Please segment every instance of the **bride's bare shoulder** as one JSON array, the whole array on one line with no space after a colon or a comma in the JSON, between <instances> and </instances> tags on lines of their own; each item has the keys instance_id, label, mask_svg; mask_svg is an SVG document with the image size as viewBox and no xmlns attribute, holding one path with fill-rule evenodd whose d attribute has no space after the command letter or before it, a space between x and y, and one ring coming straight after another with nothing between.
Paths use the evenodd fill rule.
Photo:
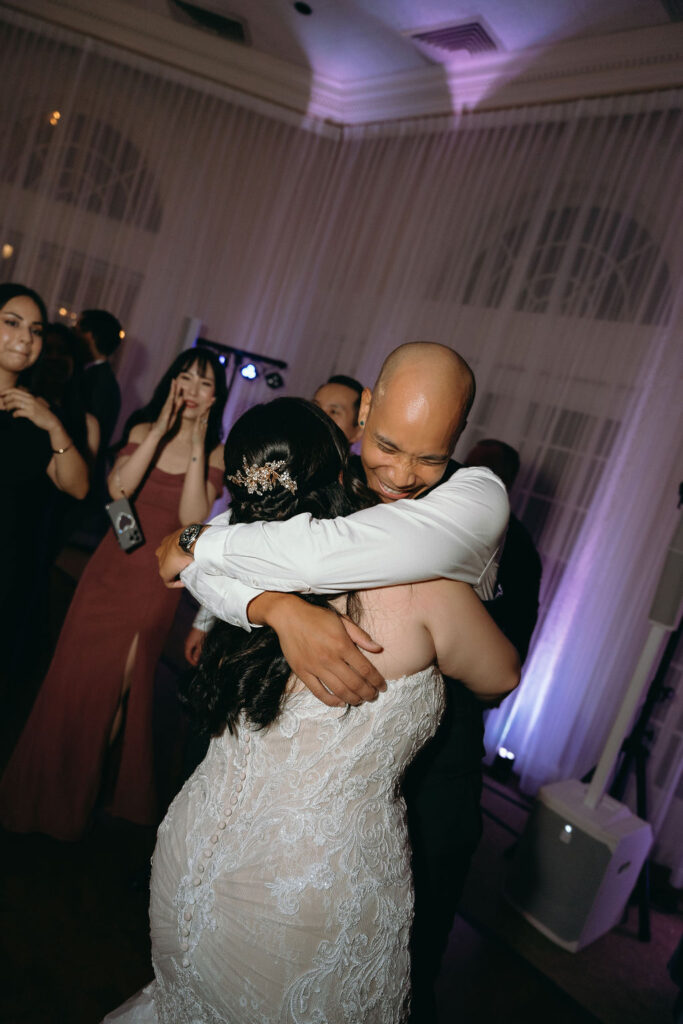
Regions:
<instances>
[{"instance_id":1,"label":"bride's bare shoulder","mask_svg":"<svg viewBox=\"0 0 683 1024\"><path fill-rule=\"evenodd\" d=\"M429 603L446 599L456 599L467 592L472 592L469 584L442 578L416 583L392 586L359 592L359 597L363 603L380 605L384 607L399 606L403 605L408 601L415 603Z\"/></svg>"},{"instance_id":2,"label":"bride's bare shoulder","mask_svg":"<svg viewBox=\"0 0 683 1024\"><path fill-rule=\"evenodd\" d=\"M363 608L391 610L403 608L413 601L415 584L404 584L372 589L357 592L356 598Z\"/></svg>"},{"instance_id":3,"label":"bride's bare shoulder","mask_svg":"<svg viewBox=\"0 0 683 1024\"><path fill-rule=\"evenodd\" d=\"M405 584L356 591L350 599L345 594L330 600L331 606L336 610L343 613L347 611L352 615L355 608L364 611L371 611L376 610L389 611L406 608L411 601L413 584Z\"/></svg>"},{"instance_id":4,"label":"bride's bare shoulder","mask_svg":"<svg viewBox=\"0 0 683 1024\"><path fill-rule=\"evenodd\" d=\"M414 627L420 627L426 616L420 602L416 598L416 586L411 584L393 586L358 592L353 599L355 610L352 604L348 609L353 618L356 610L359 624L372 634L378 633L394 638L398 634L411 635Z\"/></svg>"}]
</instances>

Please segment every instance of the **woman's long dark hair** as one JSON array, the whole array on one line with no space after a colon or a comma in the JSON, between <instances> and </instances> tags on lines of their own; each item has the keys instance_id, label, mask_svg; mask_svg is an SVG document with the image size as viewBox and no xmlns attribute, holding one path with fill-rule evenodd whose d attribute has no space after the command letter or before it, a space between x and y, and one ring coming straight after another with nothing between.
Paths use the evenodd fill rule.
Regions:
<instances>
[{"instance_id":1,"label":"woman's long dark hair","mask_svg":"<svg viewBox=\"0 0 683 1024\"><path fill-rule=\"evenodd\" d=\"M227 387L225 369L214 352L202 347L196 347L184 351L178 355L159 382L150 401L144 406L132 413L126 422L121 441L112 449L114 453L125 446L132 428L140 423L155 423L168 396L172 381L179 374L188 370L196 363L199 373L205 375L207 366L212 367L215 383L215 400L209 412L205 441L205 452L207 456L220 443L222 436L222 419L227 399ZM180 416L173 430L169 435L169 439L175 435L180 427Z\"/></svg>"},{"instance_id":2,"label":"woman's long dark hair","mask_svg":"<svg viewBox=\"0 0 683 1024\"><path fill-rule=\"evenodd\" d=\"M246 523L261 520L284 520L305 512L320 520L345 515L376 500L348 471L348 442L336 424L314 404L299 398L283 398L251 408L234 424L225 444L226 485L230 493L232 522ZM247 632L219 620L206 637L197 671L183 695L199 726L214 735L235 730L239 714L243 711L250 722L260 728L272 723L279 711L290 670L281 652L277 635L268 627ZM270 491L259 487L252 471L250 482L258 487L249 494L249 476L244 470L264 467L269 463L281 463ZM304 599L319 606L328 604L324 596L307 594ZM297 486L294 493L282 483L282 474L286 471Z\"/></svg>"},{"instance_id":3,"label":"woman's long dark hair","mask_svg":"<svg viewBox=\"0 0 683 1024\"><path fill-rule=\"evenodd\" d=\"M44 301L36 291L21 284L10 282L0 283L0 310L13 298L21 296L27 297L35 303L39 310L42 322L44 328L48 320L47 310Z\"/></svg>"}]
</instances>

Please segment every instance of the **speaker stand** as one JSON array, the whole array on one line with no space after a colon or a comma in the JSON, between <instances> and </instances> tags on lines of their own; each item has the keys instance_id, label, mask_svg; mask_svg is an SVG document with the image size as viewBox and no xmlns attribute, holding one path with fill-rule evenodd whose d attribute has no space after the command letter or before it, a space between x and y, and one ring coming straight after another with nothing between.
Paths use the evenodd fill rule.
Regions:
<instances>
[{"instance_id":1,"label":"speaker stand","mask_svg":"<svg viewBox=\"0 0 683 1024\"><path fill-rule=\"evenodd\" d=\"M636 797L636 813L642 820L647 820L647 800L646 771L653 731L649 727L650 718L657 704L670 698L673 691L664 682L683 630L683 619L676 631L671 633L648 691L640 713L630 734L625 740L622 747L622 760L609 791L613 798L622 803L631 770L635 771ZM645 861L638 878L634 892L638 908L638 939L646 943L651 939L650 905L649 856Z\"/></svg>"}]
</instances>

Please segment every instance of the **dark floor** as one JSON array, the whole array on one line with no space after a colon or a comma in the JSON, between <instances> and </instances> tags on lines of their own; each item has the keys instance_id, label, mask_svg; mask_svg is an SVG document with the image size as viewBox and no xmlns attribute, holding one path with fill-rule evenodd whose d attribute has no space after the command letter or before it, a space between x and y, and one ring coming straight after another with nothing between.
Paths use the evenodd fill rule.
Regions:
<instances>
[{"instance_id":1,"label":"dark floor","mask_svg":"<svg viewBox=\"0 0 683 1024\"><path fill-rule=\"evenodd\" d=\"M450 937L448 950L438 984L440 1024L490 1024L508 1022L524 1024L540 1021L556 1024L597 1024L598 1018L585 1009L510 948L491 935L484 932L457 915Z\"/></svg>"},{"instance_id":2,"label":"dark floor","mask_svg":"<svg viewBox=\"0 0 683 1024\"><path fill-rule=\"evenodd\" d=\"M94 1024L151 978L147 913L146 871L155 839L153 831L99 815L83 842L68 845L40 836L17 836L0 831L0 959L4 976L0 989L0 1021L4 1024ZM488 812L484 836L463 898L463 915L455 921L438 987L441 1024L524 1024L537 1020L561 1024L667 1024L675 991L667 979L664 957L674 949L674 936L683 919L677 907L654 920L654 943L645 949L630 931L608 936L576 955L559 950L501 904L500 894L505 852L513 831L522 828L526 813L501 799L499 783L492 781L484 796ZM168 802L181 776L182 724L174 690L182 659L182 641L193 615L189 604L182 606L156 679L159 786ZM52 600L57 621L64 611L73 587L71 574L79 556L72 554L69 571L58 571ZM0 742L0 765L5 761L24 710L5 723Z\"/></svg>"},{"instance_id":3,"label":"dark floor","mask_svg":"<svg viewBox=\"0 0 683 1024\"><path fill-rule=\"evenodd\" d=\"M137 873L144 873L154 842L153 830L130 826L118 828L101 823L79 844L65 844L39 836L1 836L1 854L4 867L2 883L2 935L0 953L8 974L0 998L0 1020L9 1024L93 1024L131 993L148 981L151 975L147 921L147 893L144 885L136 890L130 885Z\"/></svg>"}]
</instances>

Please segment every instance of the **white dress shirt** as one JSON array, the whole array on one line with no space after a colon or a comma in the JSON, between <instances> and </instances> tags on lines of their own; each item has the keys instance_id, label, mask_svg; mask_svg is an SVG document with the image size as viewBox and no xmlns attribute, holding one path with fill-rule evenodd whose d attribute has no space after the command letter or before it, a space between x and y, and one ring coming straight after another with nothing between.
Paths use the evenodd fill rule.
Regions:
<instances>
[{"instance_id":1,"label":"white dress shirt","mask_svg":"<svg viewBox=\"0 0 683 1024\"><path fill-rule=\"evenodd\" d=\"M509 515L509 503L503 482L485 467L463 468L420 500L406 499L365 509L333 520L316 520L306 513L283 522L262 522L230 525L230 511L217 515L195 544L194 562L180 574L185 585L202 606L193 625L207 631L215 616L248 630L247 605L262 591L338 593L445 577L470 583L483 600L493 597L497 568L497 556L503 540Z\"/></svg>"}]
</instances>

